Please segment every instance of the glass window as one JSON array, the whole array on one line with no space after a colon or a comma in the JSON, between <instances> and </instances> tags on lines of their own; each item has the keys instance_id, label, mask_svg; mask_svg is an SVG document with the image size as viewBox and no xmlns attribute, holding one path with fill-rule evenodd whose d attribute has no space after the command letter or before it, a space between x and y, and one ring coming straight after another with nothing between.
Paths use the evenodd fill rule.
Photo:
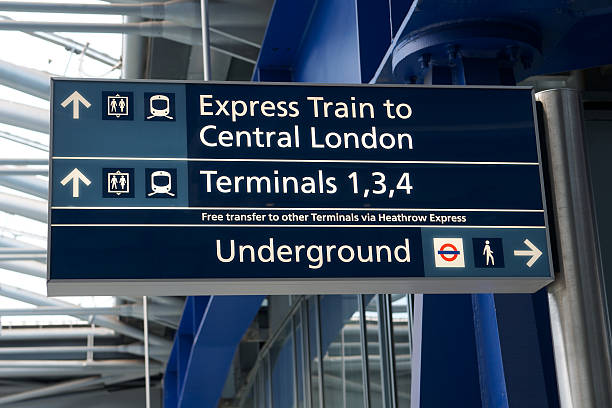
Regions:
<instances>
[{"instance_id":1,"label":"glass window","mask_svg":"<svg viewBox=\"0 0 612 408\"><path fill-rule=\"evenodd\" d=\"M294 317L294 323L295 331L294 335L296 351L295 350L296 360L297 384L297 408L305 408L304 393L304 365L303 358L304 354L303 347L303 332L300 313L298 312Z\"/></svg>"},{"instance_id":2,"label":"glass window","mask_svg":"<svg viewBox=\"0 0 612 408\"><path fill-rule=\"evenodd\" d=\"M271 379L270 372L270 366L269 355L266 355L265 360L263 366L262 380L263 384L263 391L265 396L264 403L263 407L267 408L271 408L271 388L270 377Z\"/></svg>"},{"instance_id":3,"label":"glass window","mask_svg":"<svg viewBox=\"0 0 612 408\"><path fill-rule=\"evenodd\" d=\"M411 308L409 303L412 299L407 295L392 295L392 317L393 337L395 360L395 376L398 407L410 407L411 376Z\"/></svg>"},{"instance_id":4,"label":"glass window","mask_svg":"<svg viewBox=\"0 0 612 408\"><path fill-rule=\"evenodd\" d=\"M255 383L256 385L256 392L257 408L266 408L265 394L263 374L263 367L260 367L257 374Z\"/></svg>"},{"instance_id":5,"label":"glass window","mask_svg":"<svg viewBox=\"0 0 612 408\"><path fill-rule=\"evenodd\" d=\"M384 400L381 364L381 352L379 332L380 327L377 296L373 295L365 295L366 305L366 309L365 314L366 324L368 363L369 379L370 387L369 391L370 401L370 408L384 408Z\"/></svg>"},{"instance_id":6,"label":"glass window","mask_svg":"<svg viewBox=\"0 0 612 408\"><path fill-rule=\"evenodd\" d=\"M321 323L321 337L323 360L323 374L325 407L363 407L363 377L360 335L360 325L358 307L358 297L354 295L329 295L320 297Z\"/></svg>"},{"instance_id":7,"label":"glass window","mask_svg":"<svg viewBox=\"0 0 612 408\"><path fill-rule=\"evenodd\" d=\"M319 406L319 385L318 380L319 372L318 367L319 362L318 351L318 345L317 320L315 303L318 297L314 296L308 300L308 332L310 360L312 406L315 407Z\"/></svg>"},{"instance_id":8,"label":"glass window","mask_svg":"<svg viewBox=\"0 0 612 408\"><path fill-rule=\"evenodd\" d=\"M293 338L291 334L291 324L286 324L281 331L279 336L271 347L269 356L271 369L272 393L272 407L292 407L294 403L294 366L293 343Z\"/></svg>"},{"instance_id":9,"label":"glass window","mask_svg":"<svg viewBox=\"0 0 612 408\"><path fill-rule=\"evenodd\" d=\"M248 395L244 402L241 406L241 408L255 408L254 389L255 388L251 388L251 390Z\"/></svg>"}]
</instances>

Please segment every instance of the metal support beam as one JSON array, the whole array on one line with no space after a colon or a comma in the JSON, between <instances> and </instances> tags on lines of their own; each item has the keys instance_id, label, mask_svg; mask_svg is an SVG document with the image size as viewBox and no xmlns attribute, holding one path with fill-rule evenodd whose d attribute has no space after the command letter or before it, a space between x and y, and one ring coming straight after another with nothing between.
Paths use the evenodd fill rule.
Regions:
<instances>
[{"instance_id":1,"label":"metal support beam","mask_svg":"<svg viewBox=\"0 0 612 408\"><path fill-rule=\"evenodd\" d=\"M4 228L0 227L0 243L0 247L17 248L43 249L42 247L29 244L25 242L12 238L11 235L16 237L21 235L19 231L13 230L8 228ZM1 235L4 233L8 234L8 236Z\"/></svg>"},{"instance_id":2,"label":"metal support beam","mask_svg":"<svg viewBox=\"0 0 612 408\"><path fill-rule=\"evenodd\" d=\"M20 347L0 347L0 355L25 355L39 354L43 355L50 354L84 354L88 352L99 353L124 353L142 356L144 355L144 348L143 344L128 344L126 345L114 345L94 346L90 347L84 346L42 346ZM160 347L151 347L150 349L152 356L159 355L163 355L167 356L170 352L166 348Z\"/></svg>"},{"instance_id":3,"label":"metal support beam","mask_svg":"<svg viewBox=\"0 0 612 408\"><path fill-rule=\"evenodd\" d=\"M135 22L119 24L95 23L77 23L47 22L0 20L0 30L11 30L29 33L38 32L75 32L98 33L116 33L154 37L159 37L190 45L202 45L201 30L169 21L157 21ZM216 39L210 47L218 51L252 63L256 60L259 49L259 45L251 41L215 28L210 28L210 33L216 34ZM242 51L249 55L244 55L233 47L228 47L227 40L231 40L233 45L246 45Z\"/></svg>"},{"instance_id":4,"label":"metal support beam","mask_svg":"<svg viewBox=\"0 0 612 408\"><path fill-rule=\"evenodd\" d=\"M117 333L113 330L101 327L73 327L69 328L42 328L32 329L28 328L16 329L11 329L3 328L0 338L0 342L25 341L42 341L64 339L80 339L92 336L106 338L112 338L117 337Z\"/></svg>"},{"instance_id":5,"label":"metal support beam","mask_svg":"<svg viewBox=\"0 0 612 408\"><path fill-rule=\"evenodd\" d=\"M48 167L43 168L39 167L19 166L0 166L0 177L4 176L35 175L39 175L48 176Z\"/></svg>"},{"instance_id":6,"label":"metal support beam","mask_svg":"<svg viewBox=\"0 0 612 408\"><path fill-rule=\"evenodd\" d=\"M0 248L0 261L6 261L29 260L46 260L47 256L47 251L44 249L18 248Z\"/></svg>"},{"instance_id":7,"label":"metal support beam","mask_svg":"<svg viewBox=\"0 0 612 408\"><path fill-rule=\"evenodd\" d=\"M47 270L46 265L36 261L14 261L2 260L0 263L0 269L4 269L32 276L43 278L47 278Z\"/></svg>"},{"instance_id":8,"label":"metal support beam","mask_svg":"<svg viewBox=\"0 0 612 408\"><path fill-rule=\"evenodd\" d=\"M203 77L204 81L209 81L211 78L210 43L209 30L208 0L200 0L201 31L201 40L203 55Z\"/></svg>"},{"instance_id":9,"label":"metal support beam","mask_svg":"<svg viewBox=\"0 0 612 408\"><path fill-rule=\"evenodd\" d=\"M127 369L135 368L142 370L143 366L143 361L139 359L109 359L107 360L88 361L76 360L0 360L0 369L5 368L56 368L60 369L64 368L69 369L74 368L78 369L83 368L114 369L116 368Z\"/></svg>"},{"instance_id":10,"label":"metal support beam","mask_svg":"<svg viewBox=\"0 0 612 408\"><path fill-rule=\"evenodd\" d=\"M610 331L598 244L589 172L586 162L582 117L582 107L577 90L556 89L538 93L535 98L542 103L548 159L550 184L552 190L557 253L559 257L556 280L548 288L551 321L555 359L561 406L565 408L612 406L612 361L609 335Z\"/></svg>"},{"instance_id":11,"label":"metal support beam","mask_svg":"<svg viewBox=\"0 0 612 408\"><path fill-rule=\"evenodd\" d=\"M19 21L12 21L4 20L0 22L0 30L7 30L29 32L70 32L134 34L151 37L160 37L187 44L201 44L200 30L184 26L173 22L165 21L150 21L138 23L126 23L122 24L106 23L75 23L53 22Z\"/></svg>"},{"instance_id":12,"label":"metal support beam","mask_svg":"<svg viewBox=\"0 0 612 408\"><path fill-rule=\"evenodd\" d=\"M0 398L0 405L4 405L18 402L57 394L67 392L71 392L103 383L103 377L95 376L82 379L63 382L56 384L6 396Z\"/></svg>"},{"instance_id":13,"label":"metal support beam","mask_svg":"<svg viewBox=\"0 0 612 408\"><path fill-rule=\"evenodd\" d=\"M47 158L42 159L26 158L0 158L0 165L9 165L32 166L48 166L49 162Z\"/></svg>"},{"instance_id":14,"label":"metal support beam","mask_svg":"<svg viewBox=\"0 0 612 408\"><path fill-rule=\"evenodd\" d=\"M34 37L42 39L49 42L63 47L67 50L71 51L77 54L83 54L88 57L112 67L120 66L121 61L114 58L106 54L93 49L88 45L77 42L69 38L58 35L54 33L30 32L28 34ZM0 20L11 21L15 21L7 16L0 16ZM46 99L50 98L48 95Z\"/></svg>"},{"instance_id":15,"label":"metal support beam","mask_svg":"<svg viewBox=\"0 0 612 408\"><path fill-rule=\"evenodd\" d=\"M163 305L171 306L180 309L181 311L185 304L185 300L181 298L170 296L151 296L147 298L153 302L153 303L157 303ZM149 312L151 312L153 306L149 306Z\"/></svg>"},{"instance_id":16,"label":"metal support beam","mask_svg":"<svg viewBox=\"0 0 612 408\"><path fill-rule=\"evenodd\" d=\"M172 0L174 1L131 4L82 4L60 3L23 2L7 1L0 2L0 10L5 11L63 13L96 14L119 15L141 17L154 20L166 20L179 23L194 28L199 28L203 26L208 26L208 18L200 18L209 14L207 5L201 4L199 8L197 3L189 0ZM229 33L222 29L209 27L209 31L237 42L252 46L260 49L260 44L243 37Z\"/></svg>"},{"instance_id":17,"label":"metal support beam","mask_svg":"<svg viewBox=\"0 0 612 408\"><path fill-rule=\"evenodd\" d=\"M187 0L173 0L166 2L147 2L135 4L84 4L62 3L25 2L11 1L4 1L0 2L0 10L5 11L21 12L54 13L92 14L138 16L154 20L169 20L181 23L188 26L196 28L200 26L197 3Z\"/></svg>"},{"instance_id":18,"label":"metal support beam","mask_svg":"<svg viewBox=\"0 0 612 408\"><path fill-rule=\"evenodd\" d=\"M50 94L50 75L44 72L21 66L16 65L6 61L0 60L0 84L7 86L43 99L49 100Z\"/></svg>"},{"instance_id":19,"label":"metal support beam","mask_svg":"<svg viewBox=\"0 0 612 408\"><path fill-rule=\"evenodd\" d=\"M76 305L53 298L49 298L45 296L16 287L2 284L0 287L0 295L5 296L28 303L40 306L49 306L72 307ZM102 316L94 316L89 320L96 325L112 329L119 333L139 340L143 340L144 336L141 330L126 324L114 318ZM149 335L151 344L167 347L169 350L172 344L169 340L155 335ZM89 319L89 315L78 313L70 315L85 320Z\"/></svg>"},{"instance_id":20,"label":"metal support beam","mask_svg":"<svg viewBox=\"0 0 612 408\"><path fill-rule=\"evenodd\" d=\"M35 200L1 192L0 193L0 211L4 211L10 213L19 215L42 222L47 222L47 203L43 201Z\"/></svg>"},{"instance_id":21,"label":"metal support beam","mask_svg":"<svg viewBox=\"0 0 612 408\"><path fill-rule=\"evenodd\" d=\"M112 307L82 307L42 306L34 309L30 308L22 308L0 309L0 316L19 316L42 315L72 315L76 314L85 315L113 315L135 317L143 318L143 307L140 305L124 305ZM149 314L156 316L180 316L182 310L170 309L153 305L149 305Z\"/></svg>"},{"instance_id":22,"label":"metal support beam","mask_svg":"<svg viewBox=\"0 0 612 408\"><path fill-rule=\"evenodd\" d=\"M48 145L43 144L30 139L7 132L0 130L0 138L24 145L30 147L46 152L50 151L49 150Z\"/></svg>"},{"instance_id":23,"label":"metal support beam","mask_svg":"<svg viewBox=\"0 0 612 408\"><path fill-rule=\"evenodd\" d=\"M0 378L17 378L48 377L60 378L65 377L84 377L93 375L114 376L130 375L141 379L144 365L142 359L118 359L116 360L100 360L96 361L78 360L0 360ZM162 364L157 362L152 362L151 369L153 375L162 371Z\"/></svg>"},{"instance_id":24,"label":"metal support beam","mask_svg":"<svg viewBox=\"0 0 612 408\"><path fill-rule=\"evenodd\" d=\"M12 176L2 175L0 178L0 185L10 188L14 190L29 194L46 200L48 197L48 182L40 178L33 176Z\"/></svg>"},{"instance_id":25,"label":"metal support beam","mask_svg":"<svg viewBox=\"0 0 612 408\"><path fill-rule=\"evenodd\" d=\"M50 115L48 110L27 105L4 100L0 100L0 123L3 123L43 133L49 133L49 121ZM4 22L0 21L0 25Z\"/></svg>"},{"instance_id":26,"label":"metal support beam","mask_svg":"<svg viewBox=\"0 0 612 408\"><path fill-rule=\"evenodd\" d=\"M121 78L126 79L139 79L143 78L145 61L144 54L145 48L145 39L141 36L130 34L123 35L122 50L122 57L123 61ZM141 18L132 16L124 17L124 23L138 23L143 22Z\"/></svg>"}]
</instances>

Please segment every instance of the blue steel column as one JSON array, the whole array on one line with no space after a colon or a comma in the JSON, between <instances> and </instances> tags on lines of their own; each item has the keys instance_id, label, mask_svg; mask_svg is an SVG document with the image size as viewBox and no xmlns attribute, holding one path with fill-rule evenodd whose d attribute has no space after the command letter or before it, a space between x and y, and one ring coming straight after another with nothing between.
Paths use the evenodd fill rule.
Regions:
<instances>
[{"instance_id":1,"label":"blue steel column","mask_svg":"<svg viewBox=\"0 0 612 408\"><path fill-rule=\"evenodd\" d=\"M418 4L428 6L422 2L393 0L389 2L347 1L337 0L296 2L289 0L276 0L254 77L257 81L282 77L286 80L309 82L367 82L371 80L372 66L377 66L382 58L388 58L392 67L383 68L385 82L392 76L400 83L426 82L439 84L514 85L513 69L518 62L526 66L541 50L541 38L538 30L512 19L455 20L447 23L439 22L430 26L431 31L423 29L405 33L396 43L392 38L404 28ZM548 312L544 290L532 295L418 295L415 300L412 407L557 407L558 403ZM450 16L450 11L440 8L440 16ZM461 42L470 46L469 51L459 48ZM486 2L474 7L486 9ZM391 43L394 47L384 56Z\"/></svg>"},{"instance_id":2,"label":"blue steel column","mask_svg":"<svg viewBox=\"0 0 612 408\"><path fill-rule=\"evenodd\" d=\"M420 352L415 359L412 407L466 406L475 407L559 407L555 374L548 308L545 289L533 295L526 294L422 295L416 296L415 321L415 353ZM449 65L432 65L425 56L422 67L428 70L424 76L425 82L433 84L461 84L513 85L514 79L506 58L476 59L462 58L459 52L449 43Z\"/></svg>"}]
</instances>

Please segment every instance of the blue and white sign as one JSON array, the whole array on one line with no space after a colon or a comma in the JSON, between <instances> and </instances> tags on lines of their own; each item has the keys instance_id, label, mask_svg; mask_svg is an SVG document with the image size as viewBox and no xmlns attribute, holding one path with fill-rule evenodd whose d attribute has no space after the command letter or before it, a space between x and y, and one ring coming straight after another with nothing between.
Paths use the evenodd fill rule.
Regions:
<instances>
[{"instance_id":1,"label":"blue and white sign","mask_svg":"<svg viewBox=\"0 0 612 408\"><path fill-rule=\"evenodd\" d=\"M80 80L53 79L50 195L49 293L55 295L81 294L390 293L531 292L552 281L541 162L531 89L516 87L457 87L264 84Z\"/></svg>"}]
</instances>

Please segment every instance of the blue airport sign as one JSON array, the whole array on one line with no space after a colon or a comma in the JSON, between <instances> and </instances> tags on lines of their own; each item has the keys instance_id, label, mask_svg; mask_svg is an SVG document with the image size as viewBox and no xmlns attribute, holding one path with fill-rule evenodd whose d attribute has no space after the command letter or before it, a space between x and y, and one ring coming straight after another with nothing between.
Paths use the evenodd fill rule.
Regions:
<instances>
[{"instance_id":1,"label":"blue airport sign","mask_svg":"<svg viewBox=\"0 0 612 408\"><path fill-rule=\"evenodd\" d=\"M53 295L88 294L403 293L533 292L553 280L539 144L531 88L516 87L322 85L81 80L53 79L49 235L49 293Z\"/></svg>"}]
</instances>

